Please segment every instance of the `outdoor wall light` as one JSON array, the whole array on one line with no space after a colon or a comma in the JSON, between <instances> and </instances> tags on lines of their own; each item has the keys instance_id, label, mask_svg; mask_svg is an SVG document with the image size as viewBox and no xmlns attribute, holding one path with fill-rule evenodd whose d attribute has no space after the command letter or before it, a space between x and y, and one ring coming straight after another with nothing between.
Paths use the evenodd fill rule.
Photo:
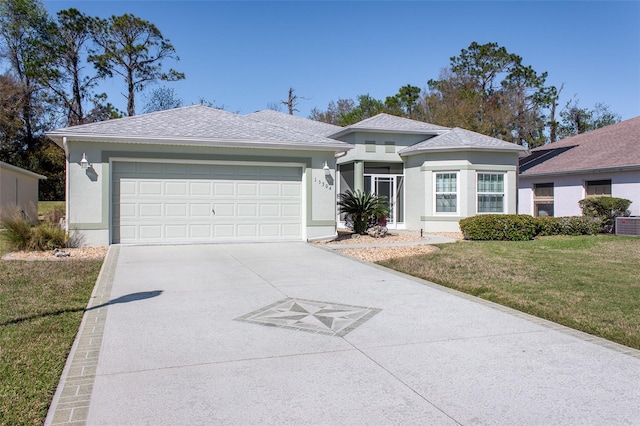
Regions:
<instances>
[{"instance_id":1,"label":"outdoor wall light","mask_svg":"<svg viewBox=\"0 0 640 426\"><path fill-rule=\"evenodd\" d=\"M88 161L85 153L84 152L81 160L80 163L82 169L85 170L89 168L90 164Z\"/></svg>"},{"instance_id":2,"label":"outdoor wall light","mask_svg":"<svg viewBox=\"0 0 640 426\"><path fill-rule=\"evenodd\" d=\"M330 167L328 165L327 161L325 161L323 168L325 176L330 176Z\"/></svg>"}]
</instances>

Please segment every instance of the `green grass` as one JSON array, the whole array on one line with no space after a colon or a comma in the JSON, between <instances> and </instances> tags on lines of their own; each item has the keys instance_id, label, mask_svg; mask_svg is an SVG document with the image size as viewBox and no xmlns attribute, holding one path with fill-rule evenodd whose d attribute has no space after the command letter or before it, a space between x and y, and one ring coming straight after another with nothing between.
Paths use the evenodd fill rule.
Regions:
<instances>
[{"instance_id":1,"label":"green grass","mask_svg":"<svg viewBox=\"0 0 640 426\"><path fill-rule=\"evenodd\" d=\"M46 216L51 216L56 209L62 212L66 211L66 205L65 201L38 201L38 218L43 221Z\"/></svg>"},{"instance_id":2,"label":"green grass","mask_svg":"<svg viewBox=\"0 0 640 426\"><path fill-rule=\"evenodd\" d=\"M54 393L67 356L76 334L85 308L98 275L102 261L76 261L53 262L0 261L0 425L42 424ZM6 248L0 245L0 253L5 254Z\"/></svg>"},{"instance_id":3,"label":"green grass","mask_svg":"<svg viewBox=\"0 0 640 426\"><path fill-rule=\"evenodd\" d=\"M631 237L597 236L578 237L546 237L524 242L461 242L439 246L442 250L431 254L381 261L381 265L489 300L534 315L632 347L640 349L640 239Z\"/></svg>"}]
</instances>

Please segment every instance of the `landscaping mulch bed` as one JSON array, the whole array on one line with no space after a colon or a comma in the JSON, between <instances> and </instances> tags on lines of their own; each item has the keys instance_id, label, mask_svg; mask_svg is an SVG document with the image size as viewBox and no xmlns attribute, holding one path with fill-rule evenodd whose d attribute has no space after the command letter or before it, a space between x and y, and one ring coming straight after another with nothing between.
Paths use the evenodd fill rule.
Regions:
<instances>
[{"instance_id":1,"label":"landscaping mulch bed","mask_svg":"<svg viewBox=\"0 0 640 426\"><path fill-rule=\"evenodd\" d=\"M84 247L80 248L70 248L62 249L63 252L69 253L69 256L62 257L58 257L54 251L22 251L9 253L2 257L3 260L21 260L54 261L77 260L97 260L104 259L107 253L108 247Z\"/></svg>"}]
</instances>

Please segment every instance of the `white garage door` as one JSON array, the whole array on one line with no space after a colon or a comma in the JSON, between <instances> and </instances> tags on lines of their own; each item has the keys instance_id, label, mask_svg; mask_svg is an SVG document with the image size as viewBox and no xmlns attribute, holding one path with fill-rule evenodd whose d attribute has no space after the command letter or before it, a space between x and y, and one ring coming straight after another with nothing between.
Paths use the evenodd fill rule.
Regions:
<instances>
[{"instance_id":1,"label":"white garage door","mask_svg":"<svg viewBox=\"0 0 640 426\"><path fill-rule=\"evenodd\" d=\"M112 239L114 243L133 243L286 240L300 240L302 236L302 171L300 167L224 165L133 162L113 162L113 215Z\"/></svg>"}]
</instances>

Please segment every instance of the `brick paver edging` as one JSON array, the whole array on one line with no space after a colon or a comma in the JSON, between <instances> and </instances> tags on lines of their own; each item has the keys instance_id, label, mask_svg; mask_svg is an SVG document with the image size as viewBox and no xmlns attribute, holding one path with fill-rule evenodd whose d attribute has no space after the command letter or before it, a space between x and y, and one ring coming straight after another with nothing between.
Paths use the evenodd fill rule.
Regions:
<instances>
[{"instance_id":1,"label":"brick paver edging","mask_svg":"<svg viewBox=\"0 0 640 426\"><path fill-rule=\"evenodd\" d=\"M90 402L102 341L108 306L110 299L114 273L119 254L119 246L110 246L82 320L77 334L64 368L45 421L45 425L85 425L87 420Z\"/></svg>"}]
</instances>

